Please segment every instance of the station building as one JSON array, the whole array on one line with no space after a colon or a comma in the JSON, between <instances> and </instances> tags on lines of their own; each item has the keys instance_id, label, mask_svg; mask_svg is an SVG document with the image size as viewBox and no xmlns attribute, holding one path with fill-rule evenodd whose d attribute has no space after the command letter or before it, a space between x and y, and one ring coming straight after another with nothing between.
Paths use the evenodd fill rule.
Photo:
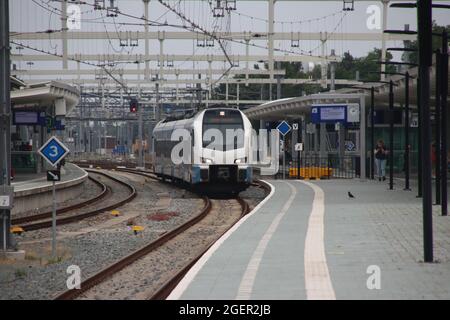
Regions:
<instances>
[{"instance_id":1,"label":"station building","mask_svg":"<svg viewBox=\"0 0 450 320\"><path fill-rule=\"evenodd\" d=\"M45 171L46 165L42 159L38 156L37 151L48 138L53 135L62 137L65 128L64 119L66 115L77 105L80 97L79 91L74 87L55 81L32 84L28 84L14 77L11 77L11 93L12 111L13 115L11 133L11 165L14 174L37 174Z\"/></svg>"},{"instance_id":2,"label":"station building","mask_svg":"<svg viewBox=\"0 0 450 320\"><path fill-rule=\"evenodd\" d=\"M393 146L389 145L391 111L389 109L389 84L383 83L366 83L355 88L349 88L298 97L280 99L249 108L244 111L251 121L255 129L275 129L283 119L288 122L293 129L285 136L285 141L280 143L286 145L286 171L297 166L297 159L300 154L302 165L319 166L328 165L335 166L335 162L343 161L350 162L350 168L347 163L346 175L367 177L371 169L370 157L371 141L373 136L374 146L378 140L383 140L386 146L394 151L394 173L400 174L404 171L405 163L405 76L395 75L387 79L393 81L394 109L392 114L394 125L394 141ZM419 137L417 99L417 67L406 70L410 73L409 86L409 127L410 167L412 174L417 173L418 163L418 147ZM432 136L434 141L435 133L435 69L433 65L431 77L431 84L432 94L430 98L432 114ZM371 127L371 99L370 90L374 86L374 128ZM295 151L295 145L301 142L303 148L302 152Z\"/></svg>"}]
</instances>

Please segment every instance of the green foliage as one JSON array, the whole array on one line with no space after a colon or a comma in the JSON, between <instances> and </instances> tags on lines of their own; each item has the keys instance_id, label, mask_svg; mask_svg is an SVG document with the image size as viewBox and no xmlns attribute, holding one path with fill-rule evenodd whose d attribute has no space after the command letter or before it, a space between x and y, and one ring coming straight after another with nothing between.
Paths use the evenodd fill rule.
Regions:
<instances>
[{"instance_id":1,"label":"green foliage","mask_svg":"<svg viewBox=\"0 0 450 320\"><path fill-rule=\"evenodd\" d=\"M348 52L345 53L341 62L336 63L336 79L345 79L352 80L356 79L357 71L359 74L359 80L364 81L376 81L380 79L380 74L374 73L381 70L379 62L381 59L381 49L375 48L364 57L355 58ZM280 69L285 70L285 79L304 79L319 80L321 77L321 68L320 64L316 64L313 69L308 72L305 71L301 62L280 62ZM242 83L239 87L239 92L240 100L264 100L269 99L270 93L268 84L250 84L246 87L244 84L245 75L235 75L234 79L242 79ZM297 85L282 85L282 98L293 97L312 94L327 90L316 84L301 84ZM226 90L225 84L221 84L215 88L213 95L213 99L224 99ZM229 99L234 100L237 94L237 85L228 85L228 91ZM386 65L386 72L396 72L396 66L394 65ZM276 99L277 92L276 91L277 87L275 83L272 87L272 98ZM268 78L268 75L249 75L249 78ZM386 59L389 62L393 57L391 53L387 52ZM260 70L260 65L255 64L254 69ZM264 70L268 69L267 63L264 63ZM328 68L328 78L330 78L330 68Z\"/></svg>"},{"instance_id":2,"label":"green foliage","mask_svg":"<svg viewBox=\"0 0 450 320\"><path fill-rule=\"evenodd\" d=\"M401 57L402 61L407 62L414 63L418 63L418 52L416 51L414 52L404 52ZM441 33L445 29L449 34L450 32L450 25L445 26L438 26L434 20L433 22L433 26L432 28L434 33ZM433 52L438 49L441 48L442 44L442 38L437 36L433 36L432 43L432 48ZM414 41L404 41L404 46L405 48L409 48L417 50L418 48L418 41L416 40Z\"/></svg>"},{"instance_id":3,"label":"green foliage","mask_svg":"<svg viewBox=\"0 0 450 320\"><path fill-rule=\"evenodd\" d=\"M357 72L359 72L359 80L364 81L376 81L380 79L380 75L375 72L380 71L380 64L377 62L381 60L381 49L375 48L369 52L367 56L359 58L355 58L348 52L344 54L342 61L336 64L336 78L339 79L350 79L348 80L356 79ZM386 71L391 72L395 72L395 65L386 65ZM392 55L388 51L386 55L386 60L388 61L392 60Z\"/></svg>"},{"instance_id":4,"label":"green foliage","mask_svg":"<svg viewBox=\"0 0 450 320\"><path fill-rule=\"evenodd\" d=\"M50 258L47 262L47 266L48 265L59 263L63 261L63 257L62 256L58 256L54 258Z\"/></svg>"},{"instance_id":5,"label":"green foliage","mask_svg":"<svg viewBox=\"0 0 450 320\"><path fill-rule=\"evenodd\" d=\"M26 277L27 273L25 270L21 269L17 269L15 272L15 276L17 279Z\"/></svg>"}]
</instances>

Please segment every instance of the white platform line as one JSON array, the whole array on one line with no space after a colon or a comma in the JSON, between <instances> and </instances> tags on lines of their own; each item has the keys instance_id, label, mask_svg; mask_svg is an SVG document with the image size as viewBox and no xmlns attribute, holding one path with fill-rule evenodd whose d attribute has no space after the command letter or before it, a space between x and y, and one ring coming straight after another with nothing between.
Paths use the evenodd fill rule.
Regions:
<instances>
[{"instance_id":1,"label":"white platform line","mask_svg":"<svg viewBox=\"0 0 450 320\"><path fill-rule=\"evenodd\" d=\"M324 214L325 210L324 197L324 192L320 187L312 183L304 181L299 181L314 190L314 198L311 213L309 219L305 243L304 256L305 278L306 295L308 300L334 300L336 299L327 264L324 245Z\"/></svg>"},{"instance_id":2,"label":"white platform line","mask_svg":"<svg viewBox=\"0 0 450 320\"><path fill-rule=\"evenodd\" d=\"M167 298L167 300L176 300L180 299L182 295L199 272L204 266L214 253L248 218L253 215L272 197L275 192L275 187L267 181L261 180L266 183L270 186L271 190L268 196L261 201L254 209L243 218L239 221L211 246L209 250L200 258L186 274L183 278Z\"/></svg>"},{"instance_id":3,"label":"white platform line","mask_svg":"<svg viewBox=\"0 0 450 320\"><path fill-rule=\"evenodd\" d=\"M267 246L285 214L290 207L297 193L296 189L291 183L284 182L288 184L291 189L291 193L289 198L282 208L282 210L276 215L271 224L263 236L260 240L257 247L252 256L245 272L242 278L237 294L236 299L241 300L246 300L250 299L252 292L255 279L263 256Z\"/></svg>"}]
</instances>

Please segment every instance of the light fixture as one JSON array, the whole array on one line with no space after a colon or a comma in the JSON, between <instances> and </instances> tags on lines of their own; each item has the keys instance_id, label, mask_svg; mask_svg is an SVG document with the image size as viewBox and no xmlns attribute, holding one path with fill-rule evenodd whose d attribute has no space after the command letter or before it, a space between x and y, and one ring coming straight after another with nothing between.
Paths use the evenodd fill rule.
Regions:
<instances>
[{"instance_id":1,"label":"light fixture","mask_svg":"<svg viewBox=\"0 0 450 320\"><path fill-rule=\"evenodd\" d=\"M354 11L354 0L343 0L343 11Z\"/></svg>"}]
</instances>

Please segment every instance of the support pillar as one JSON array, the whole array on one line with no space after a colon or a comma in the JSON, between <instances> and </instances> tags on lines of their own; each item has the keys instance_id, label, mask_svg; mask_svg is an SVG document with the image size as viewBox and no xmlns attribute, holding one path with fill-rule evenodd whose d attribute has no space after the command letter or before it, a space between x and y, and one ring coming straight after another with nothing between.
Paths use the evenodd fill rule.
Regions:
<instances>
[{"instance_id":1,"label":"support pillar","mask_svg":"<svg viewBox=\"0 0 450 320\"><path fill-rule=\"evenodd\" d=\"M9 0L0 1L0 190L5 188L10 188L11 184L10 178L11 158L11 138L11 113L10 90L10 55L9 32ZM0 250L4 250L5 252L11 248L10 226L11 212L9 209L0 210Z\"/></svg>"},{"instance_id":2,"label":"support pillar","mask_svg":"<svg viewBox=\"0 0 450 320\"><path fill-rule=\"evenodd\" d=\"M382 29L384 32L387 28L388 8L388 7L390 0L382 0L383 6L383 18L382 24L383 22ZM386 60L386 34L383 32L382 35L382 39L381 48L382 46L381 55L381 60L384 61ZM381 72L385 72L386 68L386 64L381 64ZM385 74L381 73L381 80L384 81L385 79Z\"/></svg>"},{"instance_id":3,"label":"support pillar","mask_svg":"<svg viewBox=\"0 0 450 320\"><path fill-rule=\"evenodd\" d=\"M420 93L420 103L421 113L420 118L422 150L422 169L421 173L422 177L422 198L423 216L424 262L433 262L433 231L432 202L431 159L431 148L430 144L431 138L430 109L430 70L432 63L432 6L431 1L419 0L417 3L418 25L419 70L420 88L417 89Z\"/></svg>"},{"instance_id":4,"label":"support pillar","mask_svg":"<svg viewBox=\"0 0 450 320\"><path fill-rule=\"evenodd\" d=\"M67 0L63 0L62 2L61 0L61 19L62 39L62 57L63 55L62 65L63 69L68 69L68 50L67 29Z\"/></svg>"},{"instance_id":5,"label":"support pillar","mask_svg":"<svg viewBox=\"0 0 450 320\"><path fill-rule=\"evenodd\" d=\"M359 141L360 145L360 179L365 181L366 177L366 160L367 156L366 147L366 140L367 118L365 102L365 95L361 95L360 100L360 137Z\"/></svg>"},{"instance_id":6,"label":"support pillar","mask_svg":"<svg viewBox=\"0 0 450 320\"><path fill-rule=\"evenodd\" d=\"M246 60L245 65L246 63L246 67L245 80L246 78L245 86L248 87L249 85L248 81L249 79L249 72L248 74L249 68L249 41L251 41L247 38L248 39L245 39L246 49ZM247 33L246 36L247 37Z\"/></svg>"},{"instance_id":7,"label":"support pillar","mask_svg":"<svg viewBox=\"0 0 450 320\"><path fill-rule=\"evenodd\" d=\"M148 22L149 12L149 1L151 0L143 0L144 4L144 14L145 22L144 26L145 34L145 41L144 39L145 45L145 72L144 79L148 81L150 77L149 76L149 62L150 64L149 57L149 40L148 36L149 28Z\"/></svg>"},{"instance_id":8,"label":"support pillar","mask_svg":"<svg viewBox=\"0 0 450 320\"><path fill-rule=\"evenodd\" d=\"M339 150L339 157L342 158L345 156L345 128L343 124L341 124L340 123L338 132Z\"/></svg>"},{"instance_id":9,"label":"support pillar","mask_svg":"<svg viewBox=\"0 0 450 320\"><path fill-rule=\"evenodd\" d=\"M274 66L274 36L273 38L274 32L274 10L275 0L269 0L268 3L268 52L268 58L269 56L268 66L270 77L269 75L270 80L269 89L269 100L272 100L272 83L274 79L274 72L273 74Z\"/></svg>"},{"instance_id":10,"label":"support pillar","mask_svg":"<svg viewBox=\"0 0 450 320\"><path fill-rule=\"evenodd\" d=\"M327 132L326 131L326 123L320 123L320 139L319 143L320 149L320 158L325 158L327 154L326 145Z\"/></svg>"}]
</instances>

